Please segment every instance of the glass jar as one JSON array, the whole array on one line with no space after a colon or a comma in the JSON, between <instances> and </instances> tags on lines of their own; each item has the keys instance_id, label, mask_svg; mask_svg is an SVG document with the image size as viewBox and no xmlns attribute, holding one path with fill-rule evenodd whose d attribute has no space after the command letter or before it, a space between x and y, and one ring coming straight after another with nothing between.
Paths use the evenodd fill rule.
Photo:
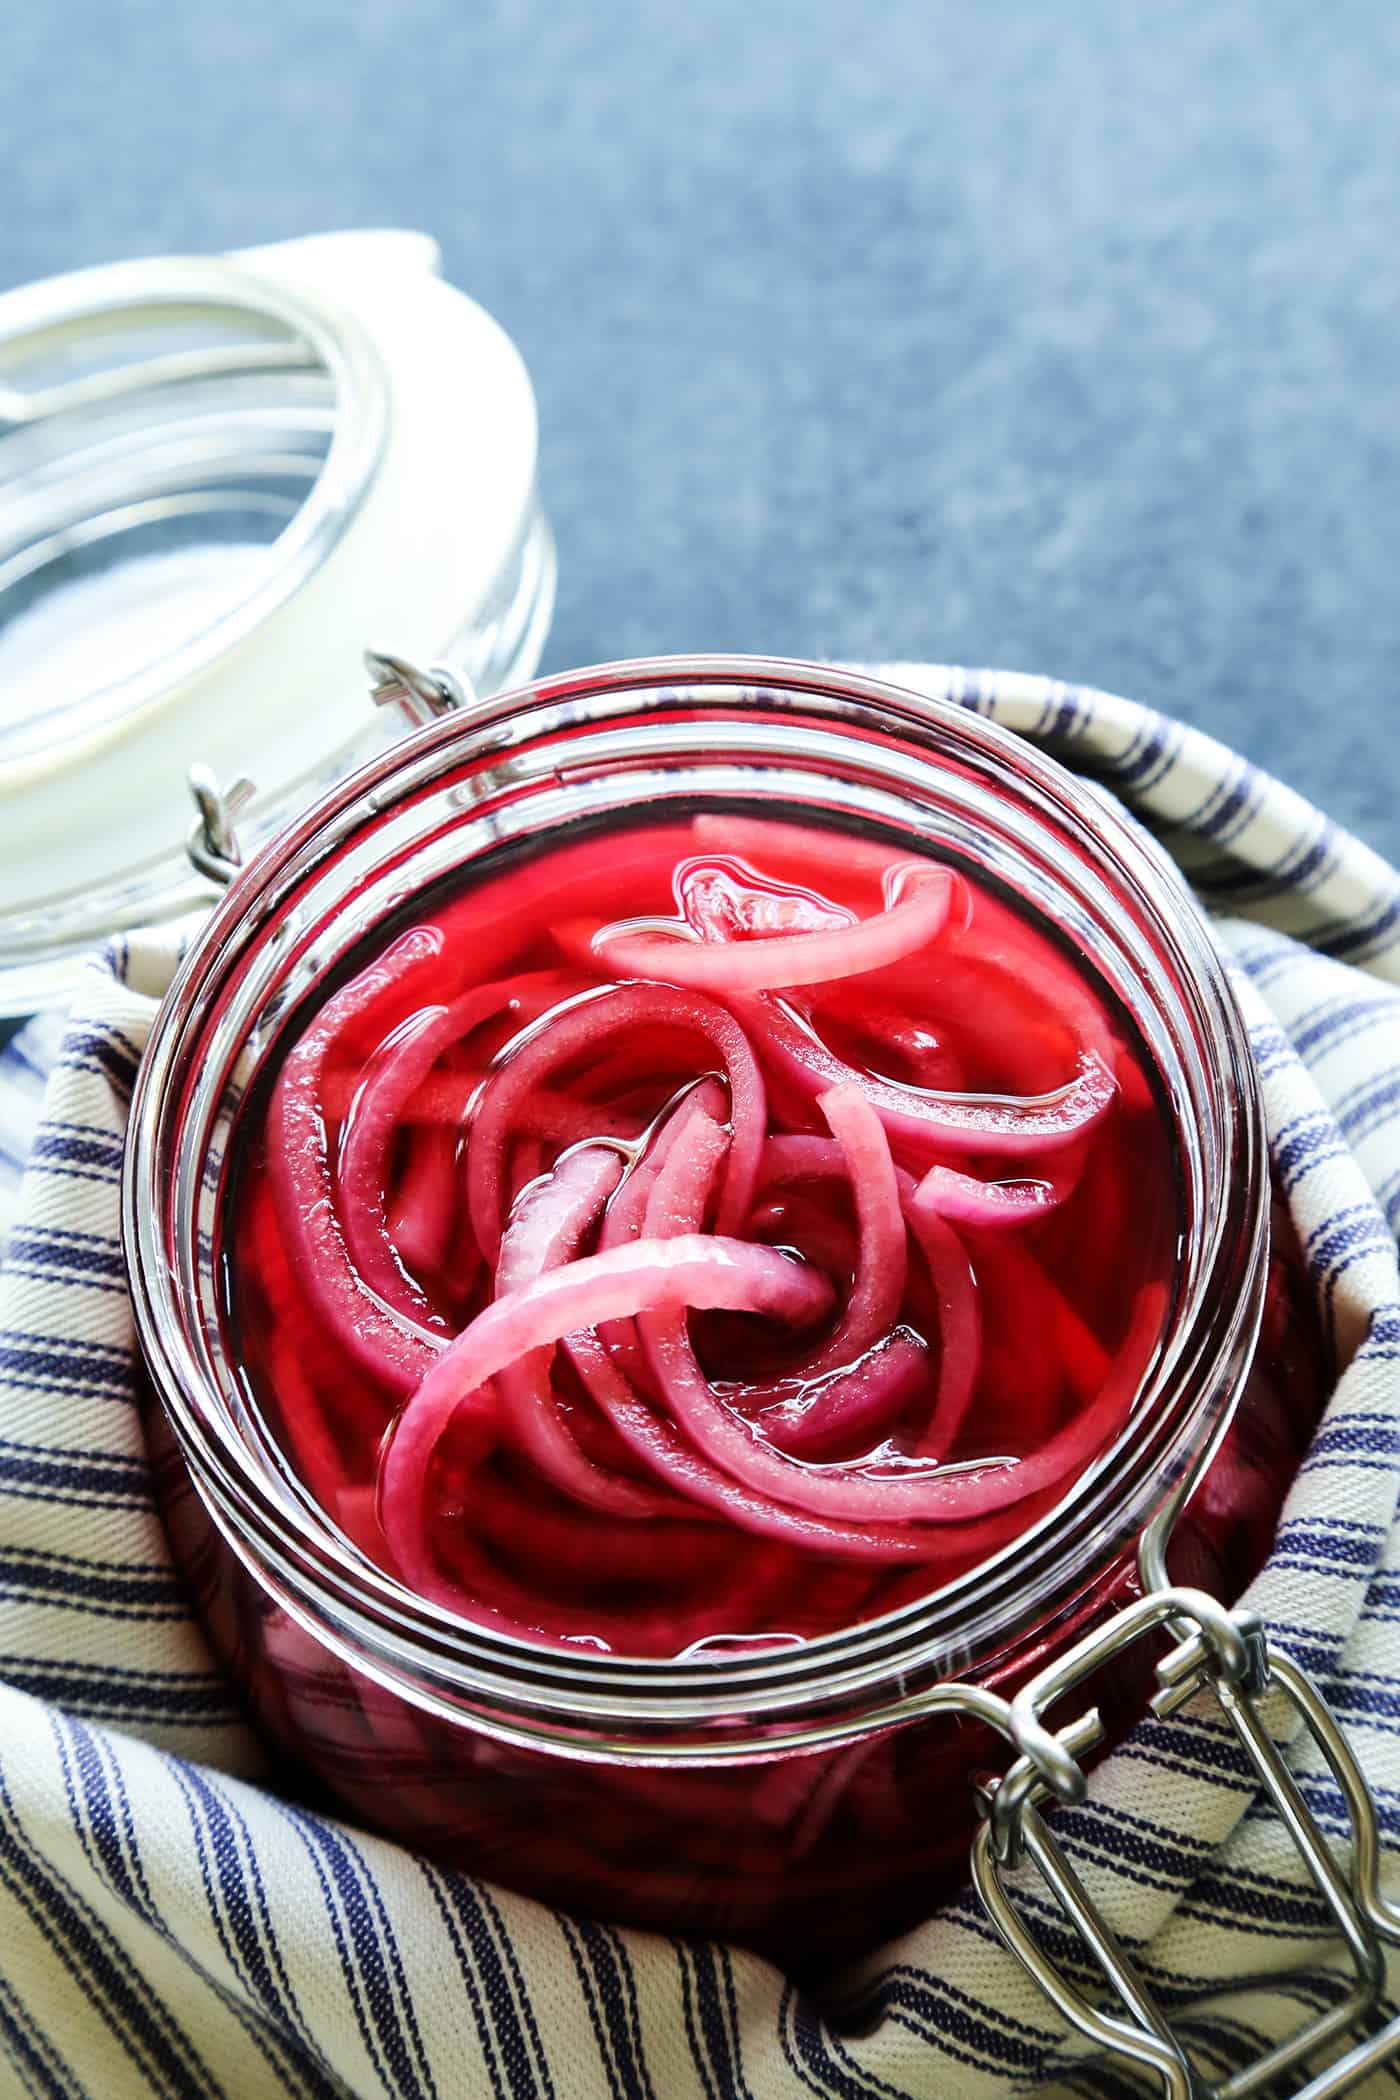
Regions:
<instances>
[{"instance_id":1,"label":"glass jar","mask_svg":"<svg viewBox=\"0 0 1400 2100\"><path fill-rule=\"evenodd\" d=\"M245 841L270 836L326 784L382 749L396 725L363 706L362 646L388 632L446 659L484 691L533 673L554 604L554 547L536 490L535 397L519 352L486 312L438 275L435 243L408 231L364 230L304 238L228 257L165 257L98 267L0 294L0 872L0 1018L64 1004L89 953L114 933L203 911L210 893L184 852L189 767L206 766L224 784L251 775L240 822Z\"/></svg>"},{"instance_id":2,"label":"glass jar","mask_svg":"<svg viewBox=\"0 0 1400 2100\"><path fill-rule=\"evenodd\" d=\"M149 1427L167 1526L214 1643L260 1725L306 1776L374 1828L544 1900L623 1922L731 1934L801 1967L860 1950L920 1918L966 1871L976 1775L1008 1755L977 1717L979 1692L1008 1693L1139 1588L1142 1539L1154 1581L1167 1531L1205 1472L1176 1543L1173 1573L1236 1592L1268 1548L1279 1504L1321 1402L1325 1372L1285 1214L1270 1267L1270 1188L1259 1095L1243 1025L1207 931L1171 865L1107 800L1019 739L956 706L822 667L735 658L633 663L551 679L435 720L328 793L245 868L193 947L158 1017L132 1102L123 1222L137 1324L153 1387ZM531 1646L469 1624L413 1595L363 1557L307 1497L242 1399L220 1303L220 1223L241 1102L306 999L403 903L447 875L616 823L662 804L780 814L936 849L1009 892L1083 955L1135 1022L1175 1130L1182 1223L1174 1312L1118 1441L1052 1506L1034 1505L1016 1543L914 1604L796 1648L667 1661ZM1151 1673L1135 1650L1098 1687L1110 1736L1139 1712ZM950 1681L974 1690L950 1707Z\"/></svg>"}]
</instances>

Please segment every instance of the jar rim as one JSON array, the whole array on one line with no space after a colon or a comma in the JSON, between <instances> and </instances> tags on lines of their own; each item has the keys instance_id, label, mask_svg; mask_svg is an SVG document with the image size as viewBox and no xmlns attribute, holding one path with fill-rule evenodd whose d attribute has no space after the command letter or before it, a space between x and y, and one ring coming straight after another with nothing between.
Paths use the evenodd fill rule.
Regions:
<instances>
[{"instance_id":1,"label":"jar rim","mask_svg":"<svg viewBox=\"0 0 1400 2100\"><path fill-rule=\"evenodd\" d=\"M1267 1235L1267 1185L1261 1099L1243 1021L1202 918L1172 866L1115 806L1026 741L957 702L842 669L779 658L696 656L636 660L568 672L499 695L423 728L331 790L257 855L191 947L157 1017L133 1094L123 1189L123 1236L140 1341L188 1465L218 1525L265 1586L329 1646L406 1697L516 1741L568 1743L576 1755L722 1757L713 1725L736 1719L766 1727L797 1715L803 1747L849 1732L852 1701L889 1719L885 1704L978 1663L1011 1637L1033 1573L1066 1610L1102 1565L1105 1508L1126 1479L1140 1499L1195 1471L1222 1431L1258 1326ZM889 733L927 771L937 772L937 749L951 744L993 778L1021 817L1067 825L1097 882L1105 876L1169 948L1198 1040L1213 1061L1208 1107L1219 1123L1199 1256L1169 1338L1148 1370L1122 1432L1024 1537L907 1606L790 1648L684 1660L563 1651L500 1636L418 1597L360 1555L351 1565L332 1523L258 1479L252 1451L218 1424L226 1399L193 1340L161 1234L163 1157L180 1118L185 1062L228 983L233 957L274 930L297 883L323 856L458 764L517 761L544 724L590 732L647 693L729 708L755 694L796 718L825 702ZM711 1731L686 1742L675 1731L699 1722Z\"/></svg>"}]
</instances>

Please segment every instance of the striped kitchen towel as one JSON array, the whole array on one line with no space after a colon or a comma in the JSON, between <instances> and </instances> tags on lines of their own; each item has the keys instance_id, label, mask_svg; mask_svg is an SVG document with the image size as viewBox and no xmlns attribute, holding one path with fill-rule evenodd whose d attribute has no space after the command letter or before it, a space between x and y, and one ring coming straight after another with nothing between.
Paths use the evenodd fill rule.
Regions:
<instances>
[{"instance_id":1,"label":"striped kitchen towel","mask_svg":"<svg viewBox=\"0 0 1400 2100\"><path fill-rule=\"evenodd\" d=\"M1111 2095L1138 2089L1085 2056L996 1942L967 1892L845 1981L842 1998L817 2003L753 1955L559 1916L280 1800L185 1607L152 1506L133 1402L132 1335L116 1229L124 1105L173 951L149 939L91 965L63 1040L27 1030L0 1061L0 1231L9 1230L0 1294L0 2093L114 2100L135 2096L425 2096L425 2100L986 2100L1011 2094ZM1285 1510L1274 1555L1250 1595L1281 1642L1322 1676L1376 1789L1387 1846L1400 1844L1400 1334L1394 1223L1400 1211L1400 877L1294 795L1206 737L1129 703L1038 679L900 666L891 675L1005 721L1117 793L1175 854L1213 915L1254 1036L1275 1153L1341 1366L1335 1394ZM1213 2079L1342 1993L1341 1964L1319 1909L1217 1720L1198 1713L1143 1725L1095 1772L1087 1804L1057 1819L1100 1904L1181 2022ZM1340 1800L1315 1752L1294 1744L1294 1772L1326 1829L1343 1832ZM37 1069L53 1064L40 1116Z\"/></svg>"}]
</instances>

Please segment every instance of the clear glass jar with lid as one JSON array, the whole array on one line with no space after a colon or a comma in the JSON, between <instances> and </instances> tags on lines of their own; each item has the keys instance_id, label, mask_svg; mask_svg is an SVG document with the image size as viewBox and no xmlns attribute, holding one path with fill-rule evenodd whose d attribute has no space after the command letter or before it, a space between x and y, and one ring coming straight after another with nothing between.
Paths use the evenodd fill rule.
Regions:
<instances>
[{"instance_id":1,"label":"clear glass jar with lid","mask_svg":"<svg viewBox=\"0 0 1400 2100\"><path fill-rule=\"evenodd\" d=\"M530 675L553 609L554 552L536 491L537 435L532 387L518 351L489 315L436 274L437 248L425 235L356 231L298 240L225 258L174 257L115 264L23 287L0 296L0 821L0 1018L62 1003L85 956L110 933L204 909L210 892L184 856L188 768L199 763L226 785L245 775L257 785L240 818L245 843L270 835L324 785L385 744L402 726L363 707L362 647L385 637L448 662L486 691Z\"/></svg>"},{"instance_id":2,"label":"clear glass jar with lid","mask_svg":"<svg viewBox=\"0 0 1400 2100\"><path fill-rule=\"evenodd\" d=\"M1010 1845L1040 1786L1073 1795L1091 1727L1047 1732L1037 1689L1091 1674L1109 1735L1135 1716L1152 1687L1149 1625L1196 1631L1195 1667L1244 1674L1255 1652L1227 1614L1144 1598L1172 1577L1237 1592L1267 1549L1274 1517L1324 1394L1327 1372L1285 1218L1270 1245L1270 1183L1259 1098L1243 1026L1206 930L1173 870L1102 798L1017 739L954 706L821 667L702 658L624 665L547 680L432 722L323 797L242 872L191 952L159 1016L133 1101L123 1219L133 1297L152 1384L151 1427L168 1524L217 1646L263 1726L310 1777L372 1825L543 1899L623 1921L732 1934L807 1969L913 1924L966 1869L979 1774L1014 1767L980 1845ZM220 1286L220 1229L243 1103L322 984L418 893L584 832L624 824L640 807L791 815L947 857L998 885L1077 953L1131 1018L1169 1109L1180 1177L1182 1224L1171 1318L1120 1436L1051 1507L1037 1507L1012 1545L899 1611L781 1651L660 1661L513 1642L414 1596L356 1550L299 1486L242 1394Z\"/></svg>"}]
</instances>

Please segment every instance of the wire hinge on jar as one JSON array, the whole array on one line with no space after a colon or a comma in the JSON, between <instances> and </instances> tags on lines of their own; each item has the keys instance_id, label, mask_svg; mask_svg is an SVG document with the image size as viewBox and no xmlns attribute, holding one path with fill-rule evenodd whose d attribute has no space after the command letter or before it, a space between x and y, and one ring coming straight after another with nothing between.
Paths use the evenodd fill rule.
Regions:
<instances>
[{"instance_id":1,"label":"wire hinge on jar","mask_svg":"<svg viewBox=\"0 0 1400 2100\"><path fill-rule=\"evenodd\" d=\"M233 822L257 793L253 783L244 777L237 778L226 791L221 790L212 769L200 762L190 766L187 777L197 813L188 833L186 844L188 857L198 872L224 889L232 882L242 866L242 856Z\"/></svg>"},{"instance_id":2,"label":"wire hinge on jar","mask_svg":"<svg viewBox=\"0 0 1400 2100\"><path fill-rule=\"evenodd\" d=\"M1105 2051L1154 2074L1166 2100L1246 2100L1301 2072L1308 2059L1369 2025L1374 2030L1302 2085L1289 2086L1296 2100L1335 2100L1400 2050L1400 2015L1379 2026L1374 2017L1384 1982L1384 1944L1400 1945L1400 1912L1381 1897L1379 1823L1368 1784L1328 1705L1309 1675L1272 1645L1257 1614L1228 1610L1203 1592L1168 1586L1145 1595L1048 1664L1005 1707L1005 1731L1021 1754L1005 1774L978 1789L983 1822L973 1849L973 1878L984 1906L1000 1937L1073 2028ZM1199 1694L1210 1694L1293 1842L1350 1956L1352 1979L1344 1998L1228 2079L1213 2083L1201 2072L1068 1858L1041 1810L1046 1802L1080 1803L1088 1788L1080 1760L1104 1734L1096 1708L1056 1731L1046 1725L1046 1711L1134 1644L1165 1626L1178 1643L1158 1664L1154 1712L1169 1717ZM1305 1727L1338 1784L1350 1821L1353 1854L1349 1873L1336 1858L1264 1721L1261 1704L1280 1696ZM1093 2002L1032 1935L1006 1881L1008 1869L1032 1864L1100 1968L1118 2005L1111 2011Z\"/></svg>"},{"instance_id":3,"label":"wire hinge on jar","mask_svg":"<svg viewBox=\"0 0 1400 2100\"><path fill-rule=\"evenodd\" d=\"M463 675L438 665L423 670L403 656L367 648L363 661L372 681L371 697L376 706L397 705L413 726L418 727L448 714L458 712L475 704L479 695Z\"/></svg>"},{"instance_id":4,"label":"wire hinge on jar","mask_svg":"<svg viewBox=\"0 0 1400 2100\"><path fill-rule=\"evenodd\" d=\"M229 886L243 863L233 821L257 792L252 783L241 776L224 792L208 765L192 764L186 777L198 811L187 836L187 855L198 872L221 887ZM472 707L479 697L467 677L437 664L423 670L401 655L369 649L364 652L364 663L372 681L371 698L376 705L397 705L414 727Z\"/></svg>"}]
</instances>

